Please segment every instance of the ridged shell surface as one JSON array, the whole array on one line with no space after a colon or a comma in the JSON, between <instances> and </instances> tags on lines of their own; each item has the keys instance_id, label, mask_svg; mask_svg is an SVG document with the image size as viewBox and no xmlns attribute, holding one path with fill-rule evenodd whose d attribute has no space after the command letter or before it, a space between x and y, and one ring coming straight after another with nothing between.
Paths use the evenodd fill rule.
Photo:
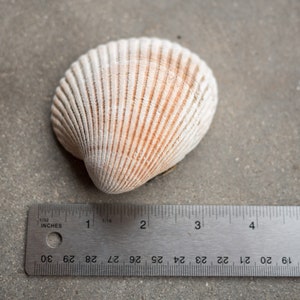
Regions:
<instances>
[{"instance_id":1,"label":"ridged shell surface","mask_svg":"<svg viewBox=\"0 0 300 300\"><path fill-rule=\"evenodd\" d=\"M216 81L209 67L195 54L175 43L154 38L141 38L137 39L121 40L102 45L82 56L67 71L56 90L51 110L51 119L56 136L62 145L75 156L83 160L90 176L97 187L106 193L120 193L132 190L175 165L198 144L209 128L218 102Z\"/></svg>"}]
</instances>

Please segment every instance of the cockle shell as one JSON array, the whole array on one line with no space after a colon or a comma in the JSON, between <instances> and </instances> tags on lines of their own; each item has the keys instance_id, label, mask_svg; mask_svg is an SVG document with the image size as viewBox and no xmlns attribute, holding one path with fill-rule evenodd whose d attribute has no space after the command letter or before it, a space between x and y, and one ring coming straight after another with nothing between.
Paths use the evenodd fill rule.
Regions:
<instances>
[{"instance_id":1,"label":"cockle shell","mask_svg":"<svg viewBox=\"0 0 300 300\"><path fill-rule=\"evenodd\" d=\"M188 50L175 43L154 38L135 38L108 43L92 50L74 62L61 80L53 99L51 120L55 134L62 145L76 157L83 160L90 176L97 187L106 193L122 193L138 187L157 175L167 170L179 162L198 144L209 128L218 102L216 81L211 71L204 61Z\"/></svg>"}]
</instances>

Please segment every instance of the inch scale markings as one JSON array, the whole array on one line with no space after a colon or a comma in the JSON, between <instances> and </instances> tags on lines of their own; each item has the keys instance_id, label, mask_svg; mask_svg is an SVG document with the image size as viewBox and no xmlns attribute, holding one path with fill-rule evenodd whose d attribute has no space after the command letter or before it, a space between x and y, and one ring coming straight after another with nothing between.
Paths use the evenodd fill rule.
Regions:
<instances>
[{"instance_id":1,"label":"inch scale markings","mask_svg":"<svg viewBox=\"0 0 300 300\"><path fill-rule=\"evenodd\" d=\"M29 211L28 218L25 269L28 275L85 276L277 276L300 277L300 206L255 206L147 205L105 204L72 204L58 205L46 204L32 206Z\"/></svg>"}]
</instances>

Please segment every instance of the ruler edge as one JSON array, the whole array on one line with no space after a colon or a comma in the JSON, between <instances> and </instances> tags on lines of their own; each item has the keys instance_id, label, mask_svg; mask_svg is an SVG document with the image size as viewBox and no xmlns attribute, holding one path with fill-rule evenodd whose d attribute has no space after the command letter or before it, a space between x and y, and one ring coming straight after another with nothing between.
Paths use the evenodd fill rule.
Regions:
<instances>
[{"instance_id":1,"label":"ruler edge","mask_svg":"<svg viewBox=\"0 0 300 300\"><path fill-rule=\"evenodd\" d=\"M35 276L34 273L34 267L32 271L32 266L29 265L28 257L28 253L30 252L29 248L29 244L30 228L30 221L32 221L33 220L35 215L34 213L37 211L38 211L39 207L41 204L32 204L29 208L27 212L27 218L26 227L25 240L26 244L25 246L24 263L24 267L25 273L29 276ZM32 219L31 217L32 215Z\"/></svg>"},{"instance_id":2,"label":"ruler edge","mask_svg":"<svg viewBox=\"0 0 300 300\"><path fill-rule=\"evenodd\" d=\"M29 265L29 262L27 254L30 252L29 247L29 242L30 230L29 230L31 225L30 221L34 221L35 218L36 220L35 215L37 218L38 214L38 211L40 206L45 204L35 203L31 205L30 205L27 211L26 233L25 238L25 246L24 263L24 267L25 273L29 276L35 276L34 273L34 268L31 268L33 267Z\"/></svg>"},{"instance_id":3,"label":"ruler edge","mask_svg":"<svg viewBox=\"0 0 300 300\"><path fill-rule=\"evenodd\" d=\"M138 207L148 207L146 208L153 207L191 207L212 208L223 207L227 209L234 208L240 208L249 207L255 209L259 209L276 208L281 209L285 211L290 208L290 209L294 209L299 210L299 218L300 216L300 205L260 205L254 204L249 205L245 204L241 205L231 204L170 204L159 204L127 203L119 203L103 202L99 203L95 202L89 203L35 203L30 205L28 209L27 220L29 219L29 215L33 213L37 209L39 213L39 209L53 209L68 208L76 208L83 207L81 208L90 207L88 208L105 206L116 207L130 207L131 210ZM25 229L28 230L28 228Z\"/></svg>"}]
</instances>

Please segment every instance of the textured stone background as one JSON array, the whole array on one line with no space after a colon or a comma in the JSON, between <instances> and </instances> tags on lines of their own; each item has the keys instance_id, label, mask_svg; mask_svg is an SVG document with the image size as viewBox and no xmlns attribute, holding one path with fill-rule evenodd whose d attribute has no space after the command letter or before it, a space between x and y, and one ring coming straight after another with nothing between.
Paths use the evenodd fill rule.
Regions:
<instances>
[{"instance_id":1,"label":"textured stone background","mask_svg":"<svg viewBox=\"0 0 300 300\"><path fill-rule=\"evenodd\" d=\"M300 299L300 279L252 278L38 278L28 277L23 273L26 214L30 204L50 202L55 203L100 202L105 201L131 203L232 204L300 205L300 4L299 0L229 1L139 1L135 0L115 1L8 1L0 0L0 128L1 132L0 175L0 215L0 299L252 299ZM220 101L216 115L210 131L199 146L181 162L173 173L156 179L135 191L121 195L105 195L94 187L82 163L73 158L60 147L52 132L49 121L51 100L56 86L70 64L89 49L111 40L136 36L157 36L179 42L201 56L212 68L218 81Z\"/></svg>"}]
</instances>

